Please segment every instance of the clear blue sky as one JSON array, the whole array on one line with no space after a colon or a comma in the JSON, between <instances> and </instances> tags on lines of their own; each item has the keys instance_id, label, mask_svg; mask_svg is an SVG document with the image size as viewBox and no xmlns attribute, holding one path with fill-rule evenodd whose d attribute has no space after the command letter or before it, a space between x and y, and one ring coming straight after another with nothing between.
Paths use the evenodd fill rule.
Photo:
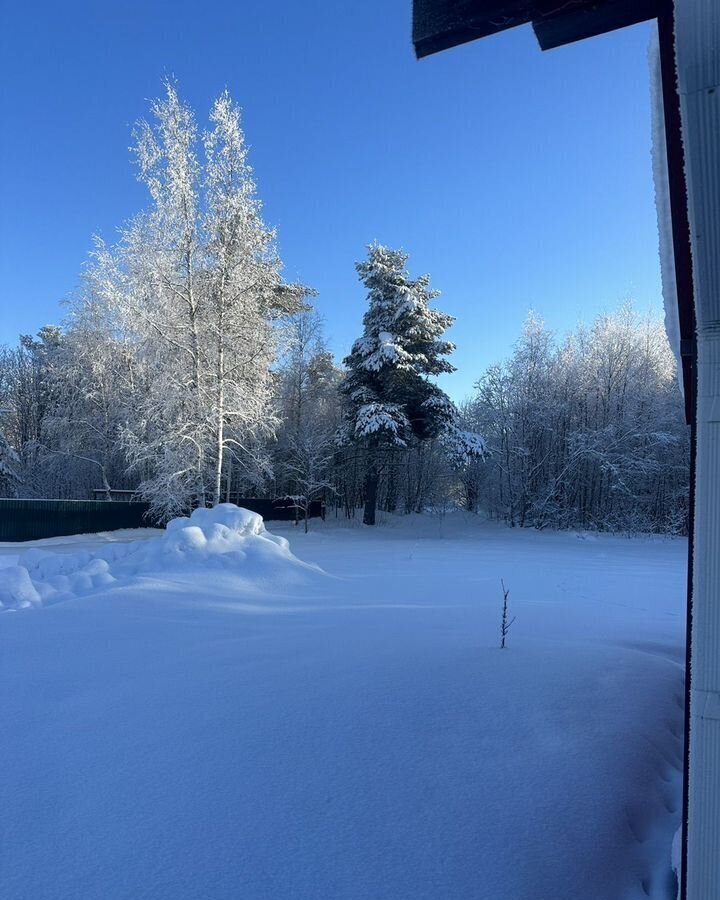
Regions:
<instances>
[{"instance_id":1,"label":"clear blue sky","mask_svg":"<svg viewBox=\"0 0 720 900\"><path fill-rule=\"evenodd\" d=\"M72 291L95 232L112 241L115 229L147 202L142 187L136 182L128 153L133 122L147 113L147 99L160 94L164 75L172 74L202 121L214 96L227 86L244 111L244 124L268 223L276 225L287 274L316 288L333 350L343 355L359 332L365 297L352 266L372 239L407 249L412 272L429 271L442 294L437 304L458 318L452 333L459 372L444 384L459 400L487 364L506 355L530 306L559 331L633 296L641 309L661 309L656 226L651 175L647 48L651 26L640 26L542 55L529 28L518 29L416 62L410 43L410 0L270 2L266 0L96 3L79 0L71 3L6 3L0 17L1 138L0 145L0 342L62 318L59 302Z\"/></svg>"}]
</instances>

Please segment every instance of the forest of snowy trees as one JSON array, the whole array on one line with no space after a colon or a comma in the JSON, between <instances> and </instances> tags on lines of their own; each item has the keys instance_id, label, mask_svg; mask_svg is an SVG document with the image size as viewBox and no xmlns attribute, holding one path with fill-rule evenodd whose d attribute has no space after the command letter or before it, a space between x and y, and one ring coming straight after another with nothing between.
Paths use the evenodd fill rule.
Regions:
<instances>
[{"instance_id":1,"label":"forest of snowy trees","mask_svg":"<svg viewBox=\"0 0 720 900\"><path fill-rule=\"evenodd\" d=\"M208 129L200 133L194 115L169 83L164 97L152 105L152 123L141 123L135 131L134 158L150 199L149 207L123 228L116 246L97 242L62 326L47 326L0 351L0 496L87 499L95 490L130 489L149 501L158 520L239 496L291 497L301 515L319 498L340 514L375 523L376 512L442 512L456 506L519 526L682 532L687 528L689 443L674 361L661 323L638 316L628 304L559 340L531 314L509 359L479 373L475 393L458 409L437 384L437 375L452 372L453 345L444 336L453 319L436 309L428 276L410 277L407 254L374 243L356 269L369 299L361 333L345 361L336 361L325 343L322 321L312 309L312 289L284 280L274 231L264 223L237 107L225 92L212 107Z\"/></svg>"},{"instance_id":2,"label":"forest of snowy trees","mask_svg":"<svg viewBox=\"0 0 720 900\"><path fill-rule=\"evenodd\" d=\"M478 381L476 393L463 409L467 422L485 435L491 452L488 464L468 470L465 475L465 498L468 509L480 509L513 525L590 528L611 530L685 532L688 518L690 444L675 364L662 321L639 317L628 304L613 314L599 316L590 327L579 327L560 342L531 313L509 360L489 368Z\"/></svg>"}]
</instances>

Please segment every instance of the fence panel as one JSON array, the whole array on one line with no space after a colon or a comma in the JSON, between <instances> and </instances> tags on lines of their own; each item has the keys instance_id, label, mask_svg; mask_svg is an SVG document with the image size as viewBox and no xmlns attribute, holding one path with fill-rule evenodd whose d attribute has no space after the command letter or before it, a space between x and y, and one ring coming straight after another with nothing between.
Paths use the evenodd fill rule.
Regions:
<instances>
[{"instance_id":1,"label":"fence panel","mask_svg":"<svg viewBox=\"0 0 720 900\"><path fill-rule=\"evenodd\" d=\"M0 541L24 541L42 538L149 526L153 523L147 519L149 504L141 502L79 501L68 500L0 499Z\"/></svg>"},{"instance_id":2,"label":"fence panel","mask_svg":"<svg viewBox=\"0 0 720 900\"><path fill-rule=\"evenodd\" d=\"M128 528L153 527L156 523L149 514L149 504L142 502L92 501L31 499L0 499L0 541L9 542L33 540L50 537L84 534ZM237 504L260 514L267 520L292 520L303 517L293 506L291 501L281 499L271 500L252 498L233 498ZM311 517L323 516L323 507L320 501L313 501L309 512Z\"/></svg>"}]
</instances>

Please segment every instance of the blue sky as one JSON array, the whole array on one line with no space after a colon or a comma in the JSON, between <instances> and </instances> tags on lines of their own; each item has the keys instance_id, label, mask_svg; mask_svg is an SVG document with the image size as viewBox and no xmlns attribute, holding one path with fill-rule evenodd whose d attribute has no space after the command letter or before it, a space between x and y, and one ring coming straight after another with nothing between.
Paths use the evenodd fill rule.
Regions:
<instances>
[{"instance_id":1,"label":"blue sky","mask_svg":"<svg viewBox=\"0 0 720 900\"><path fill-rule=\"evenodd\" d=\"M129 160L132 124L147 113L147 99L161 93L163 76L173 75L202 122L213 98L226 86L244 110L244 124L267 221L277 226L287 274L316 288L332 348L342 355L359 332L365 299L352 265L374 238L409 251L411 272L430 272L442 294L436 303L458 319L450 337L459 345L454 361L460 371L444 383L456 400L466 395L484 367L507 354L530 306L560 332L632 296L641 310L662 308L651 170L647 52L649 24L543 54L525 27L416 62L410 44L410 1L323 2L125 2L112 5L81 2L6 4L0 16L0 114L4 123L0 152L0 341L9 342L63 316L59 302L73 290L95 232L112 241L116 228L147 203Z\"/></svg>"}]
</instances>

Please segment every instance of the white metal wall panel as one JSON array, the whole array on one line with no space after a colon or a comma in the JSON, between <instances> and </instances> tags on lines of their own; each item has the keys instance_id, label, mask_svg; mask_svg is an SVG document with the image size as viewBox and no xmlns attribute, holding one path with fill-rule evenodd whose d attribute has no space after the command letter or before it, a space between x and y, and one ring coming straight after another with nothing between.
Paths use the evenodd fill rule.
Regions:
<instances>
[{"instance_id":1,"label":"white metal wall panel","mask_svg":"<svg viewBox=\"0 0 720 900\"><path fill-rule=\"evenodd\" d=\"M688 900L720 900L720 0L676 0L676 43L687 173L698 335L698 438L691 673L691 705L687 880Z\"/></svg>"}]
</instances>

